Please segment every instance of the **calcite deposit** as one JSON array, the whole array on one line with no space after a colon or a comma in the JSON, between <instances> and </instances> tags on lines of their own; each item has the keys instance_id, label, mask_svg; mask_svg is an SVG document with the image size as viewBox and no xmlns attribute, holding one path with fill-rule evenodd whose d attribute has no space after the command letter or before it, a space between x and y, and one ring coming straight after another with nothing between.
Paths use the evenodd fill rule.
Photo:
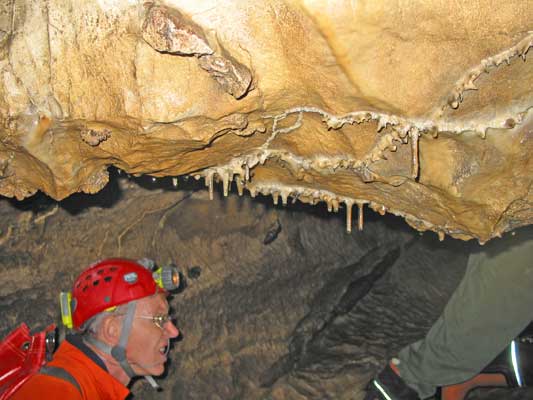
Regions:
<instances>
[{"instance_id":1,"label":"calcite deposit","mask_svg":"<svg viewBox=\"0 0 533 400\"><path fill-rule=\"evenodd\" d=\"M218 181L223 192L272 195L274 202L302 201L346 214L348 231L355 225L362 230L365 210L401 215L415 229L484 242L505 232L533 222L532 164L533 136L533 65L527 54L533 44L533 6L527 0L444 2L434 0L398 2L371 0L349 1L283 0L250 1L172 0L153 3L101 0L6 0L0 6L0 195L24 199L39 190L58 200L77 192L96 193L108 183L110 165L133 175L170 176L203 178L211 194Z\"/></svg>"}]
</instances>

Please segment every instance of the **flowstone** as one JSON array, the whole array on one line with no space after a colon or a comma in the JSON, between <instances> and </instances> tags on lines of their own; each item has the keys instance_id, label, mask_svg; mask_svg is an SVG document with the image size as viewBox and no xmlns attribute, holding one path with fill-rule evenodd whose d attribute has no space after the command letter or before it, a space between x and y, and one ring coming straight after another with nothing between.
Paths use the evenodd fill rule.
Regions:
<instances>
[{"instance_id":1,"label":"flowstone","mask_svg":"<svg viewBox=\"0 0 533 400\"><path fill-rule=\"evenodd\" d=\"M112 165L136 176L173 177L188 175L203 179L212 192L213 182L222 181L224 195L235 185L239 193L267 193L286 202L325 203L330 210L346 213L348 230L352 229L351 205L358 205L357 227L362 228L364 210L400 215L414 228L463 239L487 240L533 222L532 166L533 138L532 98L533 68L528 53L533 43L533 9L529 1L513 0L497 6L489 0L461 4L429 0L425 2L276 0L258 2L169 0L164 2L7 0L0 7L0 195L22 199L41 191L58 200L77 192L96 193L108 184L108 167Z\"/></svg>"}]
</instances>

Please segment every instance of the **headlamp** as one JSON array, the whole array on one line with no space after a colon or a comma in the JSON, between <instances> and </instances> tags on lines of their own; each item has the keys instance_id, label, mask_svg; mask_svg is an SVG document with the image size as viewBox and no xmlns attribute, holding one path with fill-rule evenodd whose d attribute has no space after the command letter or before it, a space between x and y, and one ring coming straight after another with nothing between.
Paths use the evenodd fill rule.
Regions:
<instances>
[{"instance_id":1,"label":"headlamp","mask_svg":"<svg viewBox=\"0 0 533 400\"><path fill-rule=\"evenodd\" d=\"M71 297L71 292L60 292L60 305L63 325L69 329L73 329L73 323L71 305L72 295Z\"/></svg>"},{"instance_id":2,"label":"headlamp","mask_svg":"<svg viewBox=\"0 0 533 400\"><path fill-rule=\"evenodd\" d=\"M179 272L176 266L172 264L161 267L154 271L152 275L157 285L167 291L172 291L178 289L180 285L180 277Z\"/></svg>"},{"instance_id":3,"label":"headlamp","mask_svg":"<svg viewBox=\"0 0 533 400\"><path fill-rule=\"evenodd\" d=\"M152 272L153 279L159 287L167 291L172 291L178 289L180 285L180 275L177 267L175 264L171 264L157 268L156 264L153 260L146 258L141 259L137 262Z\"/></svg>"}]
</instances>

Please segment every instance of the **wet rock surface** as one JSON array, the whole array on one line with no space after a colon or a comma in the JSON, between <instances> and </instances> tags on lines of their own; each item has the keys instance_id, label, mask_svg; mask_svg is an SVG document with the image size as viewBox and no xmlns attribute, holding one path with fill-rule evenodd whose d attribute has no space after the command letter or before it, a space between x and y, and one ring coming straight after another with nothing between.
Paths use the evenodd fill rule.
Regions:
<instances>
[{"instance_id":1,"label":"wet rock surface","mask_svg":"<svg viewBox=\"0 0 533 400\"><path fill-rule=\"evenodd\" d=\"M96 196L77 195L58 203L40 195L21 203L0 199L0 314L0 336L24 320L33 328L43 327L52 321L59 322L58 292L69 288L78 272L96 259L117 255L135 258L150 257L162 263L175 260L186 277L186 288L170 301L183 337L173 344L166 378L159 381L165 390L156 394L142 381L132 387L136 399L362 399L364 386L373 374L403 346L422 337L437 317L462 276L470 243L447 239L440 243L435 235L419 235L397 218L368 215L363 232L345 233L344 218L328 216L325 208L272 205L263 197L254 201L232 195L223 200L216 192L211 202L208 191L194 184L181 181L179 190L173 189L171 179L131 181L112 172L110 184ZM485 390L473 394L470 399L526 399L532 392Z\"/></svg>"}]
</instances>

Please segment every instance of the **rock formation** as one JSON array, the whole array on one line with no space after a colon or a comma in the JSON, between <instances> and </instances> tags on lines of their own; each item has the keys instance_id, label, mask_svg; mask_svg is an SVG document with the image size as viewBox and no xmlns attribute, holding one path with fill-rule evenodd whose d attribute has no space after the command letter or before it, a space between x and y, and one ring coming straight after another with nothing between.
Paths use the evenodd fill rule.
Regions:
<instances>
[{"instance_id":1,"label":"rock formation","mask_svg":"<svg viewBox=\"0 0 533 400\"><path fill-rule=\"evenodd\" d=\"M135 398L151 400L193 399L310 400L341 399L362 400L364 388L371 376L404 345L423 336L437 317L463 274L467 253L476 243L447 239L441 243L434 234L418 235L397 217L369 214L364 233L345 235L342 216L328 216L325 208L273 206L264 198L257 200L231 195L226 199L216 192L212 201L201 185L192 181L175 190L169 178L153 182L146 177L138 180L144 187L112 173L110 184L96 195L74 195L58 204L41 194L21 202L0 198L0 338L23 321L34 329L43 328L52 322L60 323L58 291L69 289L76 275L96 259L120 255L133 258L150 257L161 263L175 261L184 275L185 289L171 298L171 305L183 338L173 344L167 377L158 380L165 390L156 392L143 380L133 385ZM533 388L480 393L469 400L531 399Z\"/></svg>"},{"instance_id":2,"label":"rock formation","mask_svg":"<svg viewBox=\"0 0 533 400\"><path fill-rule=\"evenodd\" d=\"M464 3L429 1L391 2L370 0L328 2L308 0L291 1L271 0L261 2L168 0L152 4L122 0L50 1L6 0L0 4L0 195L24 199L39 190L58 200L77 192L96 193L107 184L109 165L136 176L175 177L188 175L204 180L211 194L215 183L221 181L224 194L236 188L239 193L272 195L275 202L300 201L313 204L325 203L329 210L346 212L348 231L352 228L352 207L357 207L357 226L362 229L365 209L401 215L412 227L464 239L476 238L482 242L533 221L532 166L533 137L532 100L533 67L526 55L533 44L533 8L529 2L514 0L503 3L486 0Z\"/></svg>"}]
</instances>

